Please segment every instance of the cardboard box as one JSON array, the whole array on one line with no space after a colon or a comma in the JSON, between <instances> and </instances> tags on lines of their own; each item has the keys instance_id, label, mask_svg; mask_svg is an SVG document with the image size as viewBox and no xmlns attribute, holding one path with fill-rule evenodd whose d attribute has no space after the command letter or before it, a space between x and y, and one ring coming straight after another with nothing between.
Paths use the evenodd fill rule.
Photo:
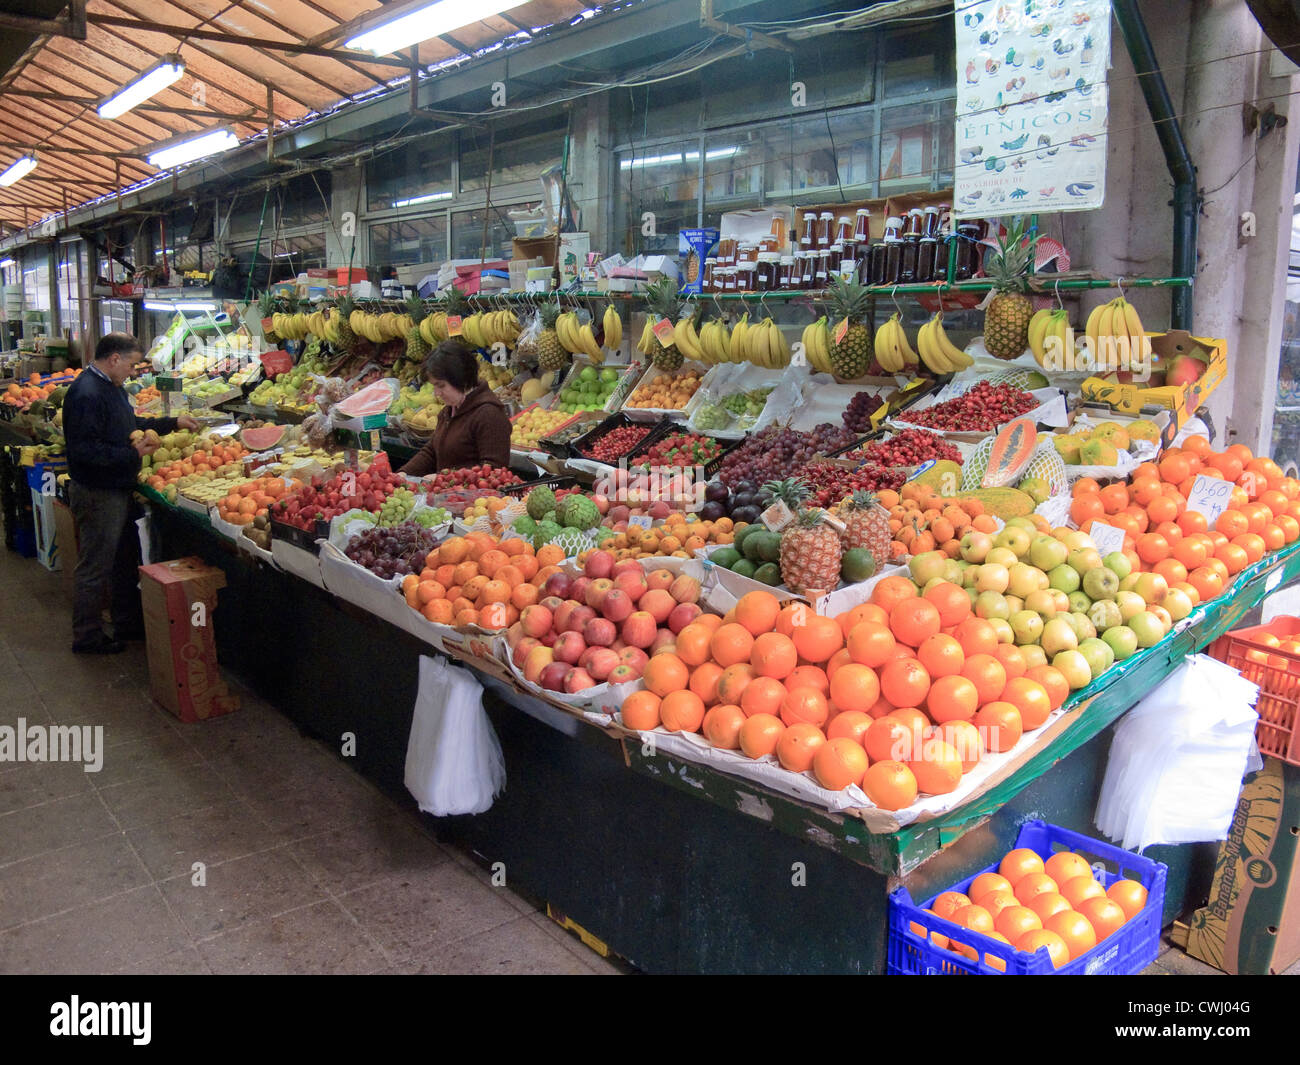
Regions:
<instances>
[{"instance_id":1,"label":"cardboard box","mask_svg":"<svg viewBox=\"0 0 1300 1065\"><path fill-rule=\"evenodd\" d=\"M61 501L55 500L53 507L53 514L56 540L61 547L63 582L64 590L70 601L74 598L75 588L75 573L79 552L79 547L75 524L70 507Z\"/></svg>"},{"instance_id":2,"label":"cardboard box","mask_svg":"<svg viewBox=\"0 0 1300 1065\"><path fill-rule=\"evenodd\" d=\"M150 688L153 698L183 721L190 722L226 714L238 709L238 699L229 693L219 674L213 629L218 590L226 584L223 572L192 557L139 567L150 677Z\"/></svg>"},{"instance_id":3,"label":"cardboard box","mask_svg":"<svg viewBox=\"0 0 1300 1065\"><path fill-rule=\"evenodd\" d=\"M1300 957L1300 876L1297 872L1297 850L1300 840L1294 827L1300 817L1300 767L1290 766L1274 758L1266 758L1264 768L1244 785L1228 836L1220 846L1207 906L1195 911L1186 927L1176 926L1174 937L1177 943L1185 935L1186 953L1231 974L1258 975L1283 972Z\"/></svg>"},{"instance_id":4,"label":"cardboard box","mask_svg":"<svg viewBox=\"0 0 1300 1065\"><path fill-rule=\"evenodd\" d=\"M777 251L782 254L788 253L790 247L788 237L795 211L791 206L772 206L764 208L725 212L720 217L720 238L736 239L740 242L759 244L762 240L772 238L773 220L780 217L783 236Z\"/></svg>"},{"instance_id":5,"label":"cardboard box","mask_svg":"<svg viewBox=\"0 0 1300 1065\"><path fill-rule=\"evenodd\" d=\"M585 264L590 248L590 237L588 233L561 233L560 238L558 261L560 265L560 285L576 280L580 268ZM541 259L543 265L553 267L557 264L555 236L536 238L513 238L512 243L512 260Z\"/></svg>"},{"instance_id":6,"label":"cardboard box","mask_svg":"<svg viewBox=\"0 0 1300 1065\"><path fill-rule=\"evenodd\" d=\"M360 267L338 267L336 274L336 284L340 286L345 286L368 280L367 269Z\"/></svg>"}]
</instances>

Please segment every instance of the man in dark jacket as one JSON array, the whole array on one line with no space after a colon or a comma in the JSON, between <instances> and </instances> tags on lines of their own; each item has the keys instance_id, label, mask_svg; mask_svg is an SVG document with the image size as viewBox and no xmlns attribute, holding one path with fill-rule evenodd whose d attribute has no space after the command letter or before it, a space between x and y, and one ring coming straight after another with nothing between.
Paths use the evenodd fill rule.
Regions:
<instances>
[{"instance_id":1,"label":"man in dark jacket","mask_svg":"<svg viewBox=\"0 0 1300 1065\"><path fill-rule=\"evenodd\" d=\"M121 333L104 336L96 347L94 362L70 386L62 409L70 476L69 501L78 532L79 550L76 572L73 624L73 652L105 654L122 652L124 640L143 638L143 628L138 585L139 547L134 522L140 511L133 494L144 455L152 453L158 446L129 440L133 430L153 428L160 433L201 427L192 417L149 419L137 418L123 386L142 351L136 338ZM106 599L110 601L114 637L103 632L102 611Z\"/></svg>"}]
</instances>

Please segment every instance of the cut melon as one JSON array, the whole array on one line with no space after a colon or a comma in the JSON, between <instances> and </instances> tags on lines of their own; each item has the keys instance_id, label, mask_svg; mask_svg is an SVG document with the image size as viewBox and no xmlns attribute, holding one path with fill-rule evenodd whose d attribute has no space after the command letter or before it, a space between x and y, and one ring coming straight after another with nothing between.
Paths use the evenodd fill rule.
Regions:
<instances>
[{"instance_id":1,"label":"cut melon","mask_svg":"<svg viewBox=\"0 0 1300 1065\"><path fill-rule=\"evenodd\" d=\"M1037 442L1037 432L1034 422L1027 418L1017 418L1006 425L995 437L981 481L983 487L993 488L1008 486L1017 480L1031 461Z\"/></svg>"},{"instance_id":2,"label":"cut melon","mask_svg":"<svg viewBox=\"0 0 1300 1065\"><path fill-rule=\"evenodd\" d=\"M267 425L256 428L246 428L241 430L239 434L240 442L251 451L255 453L267 451L279 446L283 441L286 434L285 427L277 425Z\"/></svg>"}]
</instances>

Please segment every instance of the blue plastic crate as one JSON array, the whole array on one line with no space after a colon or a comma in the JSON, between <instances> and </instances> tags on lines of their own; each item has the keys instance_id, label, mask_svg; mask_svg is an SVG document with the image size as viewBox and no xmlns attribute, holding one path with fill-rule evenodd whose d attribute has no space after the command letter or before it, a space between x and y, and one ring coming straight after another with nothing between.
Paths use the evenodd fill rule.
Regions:
<instances>
[{"instance_id":1,"label":"blue plastic crate","mask_svg":"<svg viewBox=\"0 0 1300 1065\"><path fill-rule=\"evenodd\" d=\"M13 548L21 557L36 558L37 552L36 537L34 527L21 526L14 531L14 543Z\"/></svg>"},{"instance_id":2,"label":"blue plastic crate","mask_svg":"<svg viewBox=\"0 0 1300 1065\"><path fill-rule=\"evenodd\" d=\"M1003 975L985 960L994 956L1005 968L1005 975L1133 975L1148 966L1158 954L1167 869L1165 865L1069 830L1034 819L1022 825L1014 847L1031 849L1045 859L1063 848L1082 854L1106 888L1122 877L1138 880L1149 892L1144 911L1090 951L1055 970L1045 948L1031 956L1015 951L1012 947L925 912L938 895L917 906L904 886L890 894L889 920L888 973L892 975ZM978 961L937 946L930 938L931 932L980 950ZM996 862L949 889L966 893L976 876L998 870Z\"/></svg>"}]
</instances>

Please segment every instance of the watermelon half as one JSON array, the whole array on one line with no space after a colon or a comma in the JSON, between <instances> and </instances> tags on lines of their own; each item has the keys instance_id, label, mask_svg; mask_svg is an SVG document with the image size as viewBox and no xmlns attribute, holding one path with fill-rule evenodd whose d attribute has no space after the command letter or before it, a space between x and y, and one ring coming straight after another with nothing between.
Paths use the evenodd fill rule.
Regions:
<instances>
[{"instance_id":1,"label":"watermelon half","mask_svg":"<svg viewBox=\"0 0 1300 1065\"><path fill-rule=\"evenodd\" d=\"M981 483L983 487L1005 487L1016 481L1032 459L1037 443L1037 430L1032 419L1022 417L1013 420L1004 427L994 439Z\"/></svg>"},{"instance_id":2,"label":"watermelon half","mask_svg":"<svg viewBox=\"0 0 1300 1065\"><path fill-rule=\"evenodd\" d=\"M257 453L271 450L281 444L286 434L285 427L277 425L267 425L262 427L242 429L239 433L240 442L252 452Z\"/></svg>"},{"instance_id":3,"label":"watermelon half","mask_svg":"<svg viewBox=\"0 0 1300 1065\"><path fill-rule=\"evenodd\" d=\"M400 393L400 384L395 378L385 378L376 381L336 404L333 410L346 417L360 417L385 413L395 401Z\"/></svg>"}]
</instances>

